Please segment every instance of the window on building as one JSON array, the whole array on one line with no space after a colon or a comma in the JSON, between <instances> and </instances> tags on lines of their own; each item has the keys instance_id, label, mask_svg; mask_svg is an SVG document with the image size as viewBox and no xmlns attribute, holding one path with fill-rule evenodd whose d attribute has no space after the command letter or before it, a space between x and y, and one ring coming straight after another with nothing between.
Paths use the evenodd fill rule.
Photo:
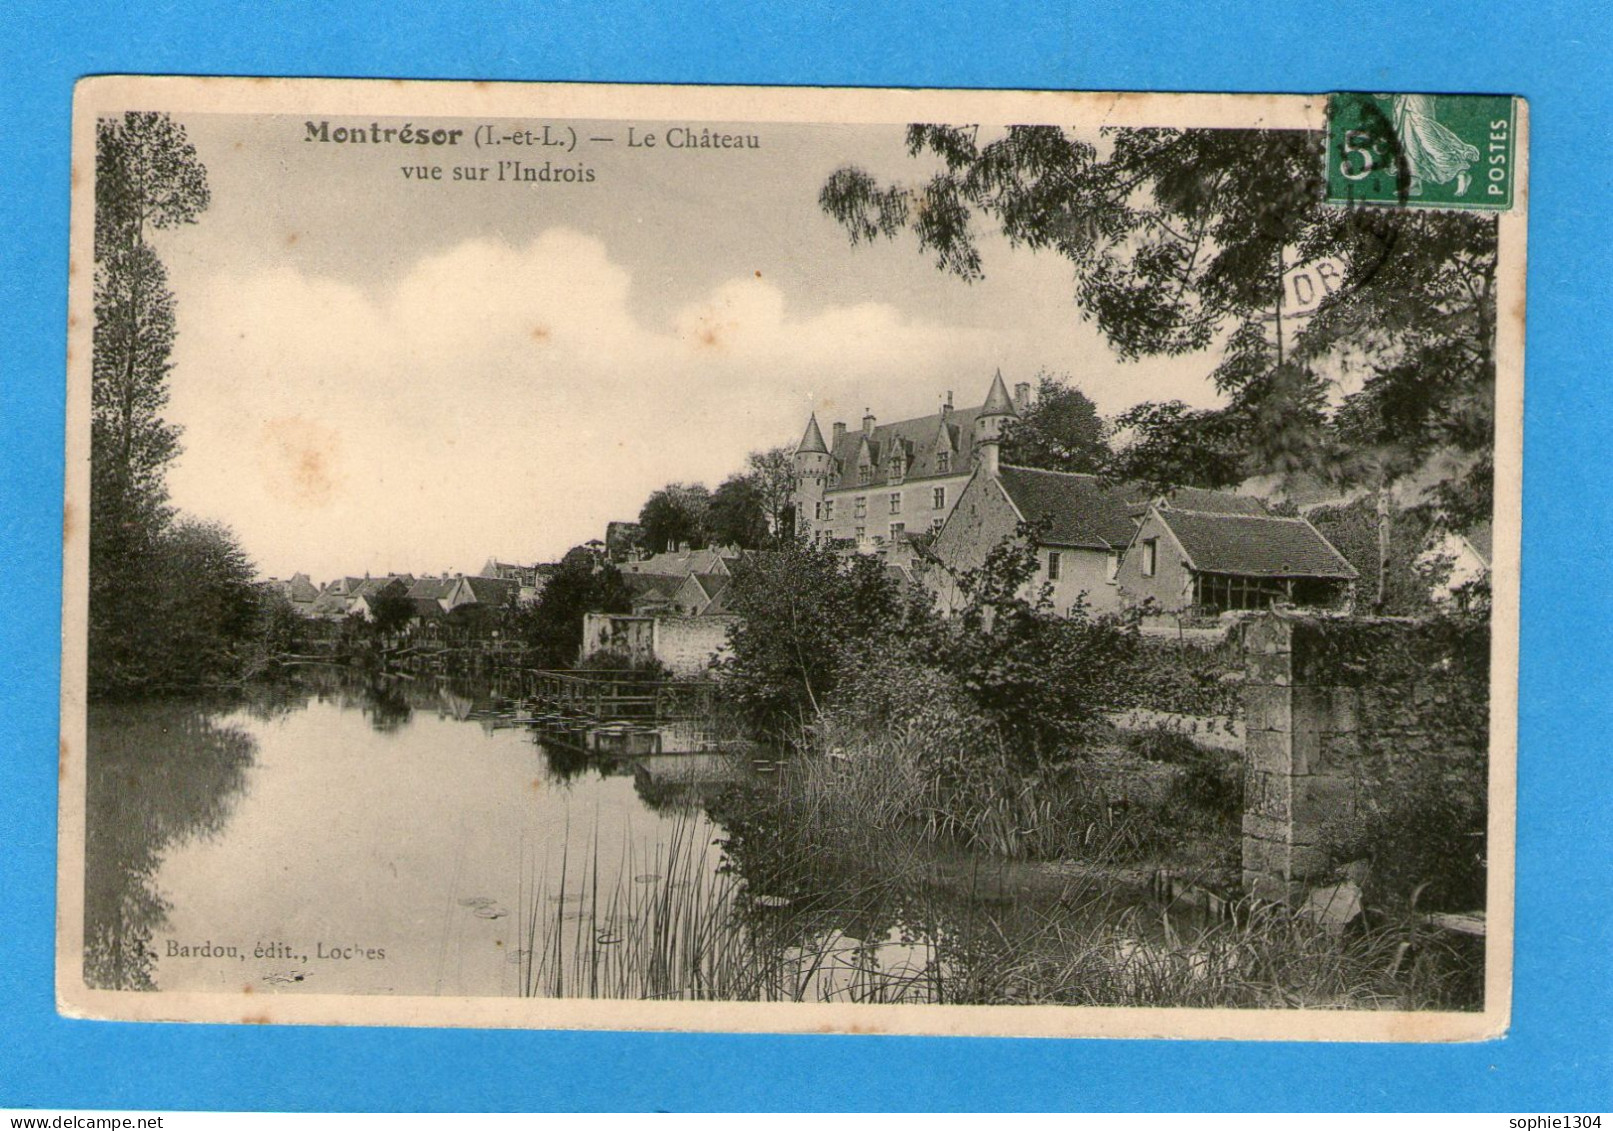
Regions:
<instances>
[{"instance_id":1,"label":"window on building","mask_svg":"<svg viewBox=\"0 0 1613 1131\"><path fill-rule=\"evenodd\" d=\"M815 510L814 515L815 519L820 520L824 517L824 503L820 501L815 503Z\"/></svg>"},{"instance_id":2,"label":"window on building","mask_svg":"<svg viewBox=\"0 0 1613 1131\"><path fill-rule=\"evenodd\" d=\"M858 525L855 529L855 539L860 545L866 541L866 527Z\"/></svg>"},{"instance_id":3,"label":"window on building","mask_svg":"<svg viewBox=\"0 0 1613 1131\"><path fill-rule=\"evenodd\" d=\"M900 492L892 492L889 497L889 513L894 514L900 514L901 510L902 496Z\"/></svg>"},{"instance_id":4,"label":"window on building","mask_svg":"<svg viewBox=\"0 0 1613 1131\"><path fill-rule=\"evenodd\" d=\"M1157 564L1157 539L1151 538L1141 542L1140 547L1142 554L1139 564L1142 577L1155 577Z\"/></svg>"},{"instance_id":5,"label":"window on building","mask_svg":"<svg viewBox=\"0 0 1613 1131\"><path fill-rule=\"evenodd\" d=\"M833 519L834 499L824 501L823 506L823 519Z\"/></svg>"},{"instance_id":6,"label":"window on building","mask_svg":"<svg viewBox=\"0 0 1613 1131\"><path fill-rule=\"evenodd\" d=\"M945 519L941 517L932 518L932 532L938 533L941 529L945 522Z\"/></svg>"},{"instance_id":7,"label":"window on building","mask_svg":"<svg viewBox=\"0 0 1613 1131\"><path fill-rule=\"evenodd\" d=\"M871 467L867 464L860 464L858 470L858 484L868 484L871 479Z\"/></svg>"},{"instance_id":8,"label":"window on building","mask_svg":"<svg viewBox=\"0 0 1613 1131\"><path fill-rule=\"evenodd\" d=\"M1050 551L1048 555L1048 576L1049 580L1058 580L1061 575L1061 556L1059 551Z\"/></svg>"},{"instance_id":9,"label":"window on building","mask_svg":"<svg viewBox=\"0 0 1613 1131\"><path fill-rule=\"evenodd\" d=\"M946 505L946 487L937 487L933 489L933 505L934 509L944 509Z\"/></svg>"},{"instance_id":10,"label":"window on building","mask_svg":"<svg viewBox=\"0 0 1613 1131\"><path fill-rule=\"evenodd\" d=\"M946 474L950 472L951 460L951 453L945 452L940 452L937 456L937 469L939 474Z\"/></svg>"},{"instance_id":11,"label":"window on building","mask_svg":"<svg viewBox=\"0 0 1613 1131\"><path fill-rule=\"evenodd\" d=\"M866 517L867 511L867 500L866 496L857 496L854 500L854 517L858 518L862 518Z\"/></svg>"},{"instance_id":12,"label":"window on building","mask_svg":"<svg viewBox=\"0 0 1613 1131\"><path fill-rule=\"evenodd\" d=\"M890 524L889 531L891 540L896 540L898 536L904 532L905 528L905 524L901 522L895 522Z\"/></svg>"}]
</instances>

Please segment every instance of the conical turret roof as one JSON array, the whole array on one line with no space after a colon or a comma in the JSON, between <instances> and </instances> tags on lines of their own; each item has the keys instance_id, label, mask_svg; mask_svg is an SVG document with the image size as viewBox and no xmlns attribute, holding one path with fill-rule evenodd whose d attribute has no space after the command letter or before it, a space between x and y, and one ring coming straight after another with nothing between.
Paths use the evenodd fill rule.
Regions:
<instances>
[{"instance_id":1,"label":"conical turret roof","mask_svg":"<svg viewBox=\"0 0 1613 1131\"><path fill-rule=\"evenodd\" d=\"M810 417L805 433L796 450L797 454L806 453L815 453L828 454L828 450L816 419L815 412Z\"/></svg>"},{"instance_id":2,"label":"conical turret roof","mask_svg":"<svg viewBox=\"0 0 1613 1131\"><path fill-rule=\"evenodd\" d=\"M991 389L979 415L982 417L998 415L1017 415L999 369L995 373Z\"/></svg>"}]
</instances>

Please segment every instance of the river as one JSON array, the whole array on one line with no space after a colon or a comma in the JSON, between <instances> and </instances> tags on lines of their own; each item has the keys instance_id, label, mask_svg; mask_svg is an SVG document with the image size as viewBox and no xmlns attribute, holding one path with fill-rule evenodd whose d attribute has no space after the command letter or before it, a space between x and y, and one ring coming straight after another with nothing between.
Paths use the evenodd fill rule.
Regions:
<instances>
[{"instance_id":1,"label":"river","mask_svg":"<svg viewBox=\"0 0 1613 1131\"><path fill-rule=\"evenodd\" d=\"M753 822L737 839L712 815L717 788L753 777L749 762L698 756L603 760L546 742L539 731L499 715L496 687L378 678L316 669L232 698L96 704L91 710L86 883L86 980L102 988L431 995L731 996L814 1000L927 1001L993 996L977 979L994 974L1002 959L976 945L1018 922L1030 936L1071 918L1136 919L1136 893L1074 901L1068 885L1008 883L1002 863L958 855L925 861L926 875L943 883L910 884L883 864L858 871L796 868L797 857L824 847L774 844ZM1117 947L1140 945L1134 931L1115 935Z\"/></svg>"}]
</instances>

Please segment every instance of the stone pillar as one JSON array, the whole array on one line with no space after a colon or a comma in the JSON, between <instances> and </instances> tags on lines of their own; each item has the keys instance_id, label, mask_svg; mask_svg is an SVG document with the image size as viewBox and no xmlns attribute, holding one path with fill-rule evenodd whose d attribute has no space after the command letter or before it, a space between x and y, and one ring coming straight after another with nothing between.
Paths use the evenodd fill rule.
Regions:
<instances>
[{"instance_id":1,"label":"stone pillar","mask_svg":"<svg viewBox=\"0 0 1613 1131\"><path fill-rule=\"evenodd\" d=\"M1356 691L1327 685L1314 662L1321 626L1312 618L1273 613L1249 624L1245 637L1246 669L1244 700L1247 733L1244 757L1244 811L1242 821L1242 877L1244 890L1260 898L1290 902L1321 878L1328 862L1323 840L1328 823L1351 812L1355 800Z\"/></svg>"}]
</instances>

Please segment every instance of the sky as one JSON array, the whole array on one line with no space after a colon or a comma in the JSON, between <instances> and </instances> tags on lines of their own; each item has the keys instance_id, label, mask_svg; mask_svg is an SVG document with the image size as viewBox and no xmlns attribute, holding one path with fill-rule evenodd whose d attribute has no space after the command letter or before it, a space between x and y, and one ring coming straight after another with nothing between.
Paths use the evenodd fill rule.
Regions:
<instances>
[{"instance_id":1,"label":"sky","mask_svg":"<svg viewBox=\"0 0 1613 1131\"><path fill-rule=\"evenodd\" d=\"M985 280L968 284L941 272L910 238L855 247L816 201L826 176L853 163L886 180L922 176L928 167L908 157L899 126L634 123L641 135L679 125L758 134L759 150L627 149L624 123L550 122L618 140L554 158L533 147L442 150L309 143L303 117L187 115L180 119L207 170L212 202L196 223L156 234L176 297L178 328L167 417L184 428L184 451L168 475L173 501L186 512L228 522L264 575L476 571L487 558L548 561L637 513L648 493L670 481L715 484L742 467L746 452L797 442L813 410L827 432L832 421L894 420L933 412L949 389L960 407L981 403L997 368L1011 386L1046 369L1067 374L1109 415L1147 398L1214 404L1211 355L1121 363L1074 304L1070 263L1016 248L982 226ZM592 168L592 183L499 183L493 154L507 160ZM410 164L442 164L442 181L405 179ZM487 181L453 181L458 166L491 166ZM477 122L437 119L431 127L474 128Z\"/></svg>"}]
</instances>

